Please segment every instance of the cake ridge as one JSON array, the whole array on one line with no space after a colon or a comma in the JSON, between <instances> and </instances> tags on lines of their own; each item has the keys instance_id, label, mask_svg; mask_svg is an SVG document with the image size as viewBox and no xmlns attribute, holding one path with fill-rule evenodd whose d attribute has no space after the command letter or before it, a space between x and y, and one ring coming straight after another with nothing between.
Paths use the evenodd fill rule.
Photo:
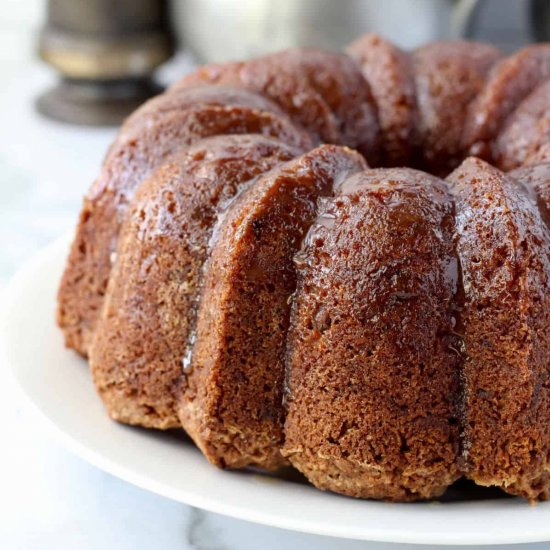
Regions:
<instances>
[{"instance_id":1,"label":"cake ridge","mask_svg":"<svg viewBox=\"0 0 550 550\"><path fill-rule=\"evenodd\" d=\"M540 164L523 166L510 172L510 176L517 180L523 186L538 209L541 218L550 230L550 163L542 163Z\"/></svg>"},{"instance_id":2,"label":"cake ridge","mask_svg":"<svg viewBox=\"0 0 550 550\"><path fill-rule=\"evenodd\" d=\"M525 47L514 54L503 59L493 67L486 86L472 104L466 120L463 132L463 142L470 155L480 157L490 161L493 157L492 141L507 118L524 98L538 86L550 77L550 44L543 43Z\"/></svg>"},{"instance_id":3,"label":"cake ridge","mask_svg":"<svg viewBox=\"0 0 550 550\"><path fill-rule=\"evenodd\" d=\"M468 159L448 178L458 186L454 189L461 210L456 222L461 245L459 249L467 275L465 280L467 323L465 339L467 358L465 365L467 412L466 434L466 475L481 485L497 484L508 491L532 499L538 498L537 488L529 484L533 476L533 453L542 445L535 462L543 459L544 449L548 450L548 412L550 408L550 396L538 389L549 366L550 318L546 312L550 279L549 233L526 189L479 159ZM493 221L483 208L488 197L494 195L503 220ZM474 237L494 245L487 251L475 248L469 241ZM528 411L532 406L542 413L542 418L531 419ZM505 308L513 308L515 317L510 319ZM479 168L487 173L487 178L479 179ZM471 207L472 214L464 214ZM488 443L487 431L492 437Z\"/></svg>"},{"instance_id":4,"label":"cake ridge","mask_svg":"<svg viewBox=\"0 0 550 550\"><path fill-rule=\"evenodd\" d=\"M176 398L185 382L182 362L186 347L194 332L204 262L208 256L208 234L216 220L218 205L238 190L248 185L252 177L299 154L299 150L275 140L255 135L242 135L229 138L216 137L203 141L175 156L142 184L132 202L118 246L120 257L112 273L99 325L90 349L90 364L94 379L114 418L131 423L160 428L179 427L180 423L176 416ZM178 299L168 300L171 293L177 293ZM151 341L151 330L158 336Z\"/></svg>"},{"instance_id":5,"label":"cake ridge","mask_svg":"<svg viewBox=\"0 0 550 550\"><path fill-rule=\"evenodd\" d=\"M272 469L284 464L279 452L282 436L284 411L281 406L281 387L284 365L283 349L289 298L293 291L292 250L299 244L295 240L309 223L316 198L330 192L332 180L340 174L365 167L359 154L337 146L323 145L262 175L253 186L249 187L233 202L222 220L218 238L207 264L197 328L198 338L193 354L194 366L181 400L180 417L184 427L213 463L231 467L241 467L250 464ZM258 304L247 303L252 297Z\"/></svg>"},{"instance_id":6,"label":"cake ridge","mask_svg":"<svg viewBox=\"0 0 550 550\"><path fill-rule=\"evenodd\" d=\"M432 267L436 249L448 260L451 253L452 221L450 215L450 196L443 181L418 171L396 168L368 170L354 176L340 187L336 196L327 206L336 212L336 222L315 233L310 240L310 261L303 263L289 345L291 358L290 403L285 429L286 435L284 452L293 464L318 486L353 496L405 500L439 495L459 474L456 465L458 429L450 420L455 416L453 400L457 374L457 356L446 350L443 333L450 328L450 302L453 289L446 272L446 261L440 260L437 267ZM420 415L416 403L424 390L412 383L425 370L440 382L442 394ZM418 245L416 255L399 256L390 247L401 240ZM378 233L382 248L366 241L362 248L356 245L371 231ZM410 432L416 425L426 446L419 454L419 443ZM436 287L441 302L436 306L428 290ZM416 324L430 328L422 338ZM395 380L383 389L385 375ZM421 219L431 208L430 221ZM396 327L402 324L407 327L401 334ZM427 359L433 354L439 358L431 362ZM391 360L390 349L395 349L396 355ZM386 443L382 444L382 432L386 434ZM444 396L448 389L450 401Z\"/></svg>"}]
</instances>

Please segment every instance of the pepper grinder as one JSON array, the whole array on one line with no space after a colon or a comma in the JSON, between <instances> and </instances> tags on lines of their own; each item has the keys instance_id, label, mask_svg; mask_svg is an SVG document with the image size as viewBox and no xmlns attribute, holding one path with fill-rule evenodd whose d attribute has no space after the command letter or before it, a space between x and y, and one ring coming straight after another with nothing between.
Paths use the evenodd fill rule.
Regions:
<instances>
[{"instance_id":1,"label":"pepper grinder","mask_svg":"<svg viewBox=\"0 0 550 550\"><path fill-rule=\"evenodd\" d=\"M47 19L39 38L39 56L58 71L60 78L58 84L37 99L36 106L40 113L55 120L84 125L117 125L129 114L144 101L163 90L153 79L154 70L172 56L174 49L174 39L169 25L167 0L48 0Z\"/></svg>"}]
</instances>

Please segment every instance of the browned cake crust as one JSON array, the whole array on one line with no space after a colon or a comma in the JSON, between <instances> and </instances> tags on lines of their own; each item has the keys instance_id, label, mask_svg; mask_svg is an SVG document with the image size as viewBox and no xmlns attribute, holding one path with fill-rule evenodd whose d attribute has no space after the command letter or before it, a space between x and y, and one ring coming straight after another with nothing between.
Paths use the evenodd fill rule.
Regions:
<instances>
[{"instance_id":1,"label":"browned cake crust","mask_svg":"<svg viewBox=\"0 0 550 550\"><path fill-rule=\"evenodd\" d=\"M193 331L202 267L208 252L208 240L220 209L246 182L279 164L298 155L300 151L278 141L257 136L244 135L220 138L210 138L175 155L141 185L127 213L117 248L118 259L112 271L103 308L90 350L90 364L96 386L111 416L115 419L126 423L165 429L179 426L174 399L180 389L186 347Z\"/></svg>"},{"instance_id":2,"label":"browned cake crust","mask_svg":"<svg viewBox=\"0 0 550 550\"><path fill-rule=\"evenodd\" d=\"M406 501L437 496L460 475L532 500L550 497L550 379L550 44L531 46L495 63L499 54L492 46L468 42L435 43L407 53L374 34L350 44L345 54L305 48L271 54L250 61L208 65L187 76L131 115L108 151L100 175L86 197L59 293L58 321L68 346L90 357L93 378L111 416L122 422L164 429L183 425L210 461L221 467L259 466L270 470L291 462L318 487L354 496ZM410 168L367 170L360 154L373 166L405 165L445 175L470 151L513 171L505 174L476 159L467 160L446 181Z\"/></svg>"},{"instance_id":3,"label":"browned cake crust","mask_svg":"<svg viewBox=\"0 0 550 550\"><path fill-rule=\"evenodd\" d=\"M548 371L550 358L550 295L547 290L550 283L550 237L535 205L520 184L480 159L468 159L449 176L456 199L457 249L461 260L465 302L458 331L463 331L465 360L463 368L464 416L463 461L467 476L480 485L496 485L508 492L532 499L547 497L549 486L549 433L550 403Z\"/></svg>"},{"instance_id":4,"label":"browned cake crust","mask_svg":"<svg viewBox=\"0 0 550 550\"><path fill-rule=\"evenodd\" d=\"M379 153L379 129L374 99L355 61L346 55L309 48L283 51L246 62L207 66L181 80L171 90L203 82L239 85L267 96L279 105L296 122L307 129L321 141L329 143L341 143L357 149L372 163L377 162Z\"/></svg>"},{"instance_id":5,"label":"browned cake crust","mask_svg":"<svg viewBox=\"0 0 550 550\"><path fill-rule=\"evenodd\" d=\"M510 172L509 176L524 186L530 194L532 201L536 203L541 217L546 226L550 228L550 163L543 163L535 165L524 166Z\"/></svg>"},{"instance_id":6,"label":"browned cake crust","mask_svg":"<svg viewBox=\"0 0 550 550\"><path fill-rule=\"evenodd\" d=\"M542 162L546 163L550 162L550 152L549 148L550 144L550 118L547 110L544 116L541 120L537 128L537 136L532 140L526 160L531 159L538 159L538 162Z\"/></svg>"},{"instance_id":7,"label":"browned cake crust","mask_svg":"<svg viewBox=\"0 0 550 550\"><path fill-rule=\"evenodd\" d=\"M543 404L539 405L538 421L543 428L546 424L546 430L542 429L538 448L539 454L534 456L533 469L537 468L540 474L533 474L534 481L529 480L529 486L525 493L523 487L514 487L514 493L533 499L550 500L550 363L546 362L546 372L542 370L539 377L540 393L537 397ZM550 230L550 162L538 165L525 167L514 170L510 174L515 180L526 186L533 200L537 205L541 218Z\"/></svg>"},{"instance_id":8,"label":"browned cake crust","mask_svg":"<svg viewBox=\"0 0 550 550\"><path fill-rule=\"evenodd\" d=\"M244 87L271 99L276 103L300 126L306 129L310 134L314 142L341 143L342 139L335 116L319 92L315 90L307 80L296 74L287 67L274 62L260 63L260 59L244 62L232 62L217 64L211 64L203 66L193 73L187 75L167 90L169 94L176 93L187 87L200 85L206 83L227 86ZM300 101L294 101L297 96Z\"/></svg>"},{"instance_id":9,"label":"browned cake crust","mask_svg":"<svg viewBox=\"0 0 550 550\"><path fill-rule=\"evenodd\" d=\"M282 395L286 333L289 320L291 298L296 283L293 256L315 216L317 197L331 193L333 183L367 166L359 154L344 148L326 145L316 149L266 174L232 203L221 223L206 268L204 285L200 305L195 344L187 377L187 385L180 404L180 416L183 426L212 463L226 467L242 467L250 464L272 469L282 464L280 449L283 438L283 418Z\"/></svg>"},{"instance_id":10,"label":"browned cake crust","mask_svg":"<svg viewBox=\"0 0 550 550\"><path fill-rule=\"evenodd\" d=\"M494 148L495 161L498 167L506 171L519 167L530 157L536 155L541 146L550 143L550 79L536 88L516 109L508 118L496 140Z\"/></svg>"},{"instance_id":11,"label":"browned cake crust","mask_svg":"<svg viewBox=\"0 0 550 550\"><path fill-rule=\"evenodd\" d=\"M538 148L538 150L529 155L524 163L524 166L537 165L543 163L550 163L550 142L546 143Z\"/></svg>"},{"instance_id":12,"label":"browned cake crust","mask_svg":"<svg viewBox=\"0 0 550 550\"><path fill-rule=\"evenodd\" d=\"M367 34L349 45L346 50L348 54L357 59L361 67L363 74L369 85L378 109L382 155L381 164L385 166L397 166L410 165L412 161L412 145L418 141L416 134L416 98L413 74L409 55L377 34Z\"/></svg>"},{"instance_id":13,"label":"browned cake crust","mask_svg":"<svg viewBox=\"0 0 550 550\"><path fill-rule=\"evenodd\" d=\"M124 124L124 130L142 124L149 124L158 117L170 112L176 112L203 105L245 107L273 113L285 117L284 113L278 105L266 97L247 89L231 86L203 84L198 86L182 88L171 93L165 93L157 96L146 102L127 119Z\"/></svg>"},{"instance_id":14,"label":"browned cake crust","mask_svg":"<svg viewBox=\"0 0 550 550\"><path fill-rule=\"evenodd\" d=\"M274 54L270 57L278 64L290 67L299 78L307 80L310 84L323 98L336 118L338 128L341 138L341 143L358 151L372 164L379 164L379 127L376 105L369 86L363 77L359 66L354 59L344 54L329 52L311 48Z\"/></svg>"},{"instance_id":15,"label":"browned cake crust","mask_svg":"<svg viewBox=\"0 0 550 550\"><path fill-rule=\"evenodd\" d=\"M453 206L443 181L410 169L370 170L347 180L333 199L325 201L297 259L299 274L289 336L287 414L285 426L286 439L283 454L318 487L357 497L403 501L438 496L460 475L456 465L458 450L458 393L460 355L452 348L454 299L458 278L457 263L453 249Z\"/></svg>"},{"instance_id":16,"label":"browned cake crust","mask_svg":"<svg viewBox=\"0 0 550 550\"><path fill-rule=\"evenodd\" d=\"M490 161L493 155L492 142L497 135L509 116L522 101L539 85L550 77L550 44L542 44L527 47L510 56L505 58L494 66L483 89L477 97L470 105L467 116L463 124L463 142L464 150L470 154Z\"/></svg>"},{"instance_id":17,"label":"browned cake crust","mask_svg":"<svg viewBox=\"0 0 550 550\"><path fill-rule=\"evenodd\" d=\"M445 175L459 164L464 157L462 145L462 131L463 121L469 106L484 85L488 71L501 55L494 46L473 42L457 41L432 43L414 51L412 57L416 90L416 98L418 113L418 134L421 138L418 149L420 166L434 173Z\"/></svg>"},{"instance_id":18,"label":"browned cake crust","mask_svg":"<svg viewBox=\"0 0 550 550\"><path fill-rule=\"evenodd\" d=\"M144 132L154 132L158 135L173 131L172 128L177 128L175 137L180 140L174 142L173 147L176 151L201 139L218 135L257 134L276 138L289 144L304 148L312 148L312 142L307 133L293 124L289 117L283 113L261 110L245 106L235 105L213 105L197 102L186 109L162 112L150 117L145 116L141 123L130 120L122 128L113 147L109 151L105 161L110 161L112 156L120 154L119 149L140 139Z\"/></svg>"},{"instance_id":19,"label":"browned cake crust","mask_svg":"<svg viewBox=\"0 0 550 550\"><path fill-rule=\"evenodd\" d=\"M176 151L205 137L223 134L243 134L256 133L280 138L283 142L307 147L309 143L307 136L286 118L269 112L242 107L228 107L204 105L160 116L153 124L122 130L119 138L111 148L99 177L93 185L85 199L76 233L58 294L58 323L64 332L66 345L86 356L106 289L111 267L111 257L116 248L117 237L126 206L137 185Z\"/></svg>"}]
</instances>

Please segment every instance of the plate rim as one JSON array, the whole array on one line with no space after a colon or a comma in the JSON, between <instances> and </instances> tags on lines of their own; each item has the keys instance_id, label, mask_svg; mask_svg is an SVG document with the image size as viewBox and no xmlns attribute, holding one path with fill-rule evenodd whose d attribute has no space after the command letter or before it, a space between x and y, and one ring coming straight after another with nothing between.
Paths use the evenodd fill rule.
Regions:
<instances>
[{"instance_id":1,"label":"plate rim","mask_svg":"<svg viewBox=\"0 0 550 550\"><path fill-rule=\"evenodd\" d=\"M394 531L390 533L387 529L377 529L371 526L365 533L353 532L348 533L339 531L332 526L299 519L274 513L221 502L214 497L179 488L172 489L164 483L155 480L144 474L132 471L131 466L121 464L63 430L32 397L23 383L17 375L17 368L8 352L6 342L10 313L18 301L18 297L36 273L39 267L52 262L62 246L67 251L73 234L72 232L63 235L35 253L17 270L0 294L0 303L4 304L0 311L0 371L7 373L16 385L24 401L47 430L59 444L70 452L97 468L138 487L172 500L211 512L272 527L312 534L356 540L399 543L421 544L456 545L464 546L479 545L531 543L550 541L550 515L547 529L540 528L536 533L525 533L512 537L508 534L499 536L493 533L485 537L480 535L469 537L466 529L459 540L455 532L445 537L427 532Z\"/></svg>"}]
</instances>

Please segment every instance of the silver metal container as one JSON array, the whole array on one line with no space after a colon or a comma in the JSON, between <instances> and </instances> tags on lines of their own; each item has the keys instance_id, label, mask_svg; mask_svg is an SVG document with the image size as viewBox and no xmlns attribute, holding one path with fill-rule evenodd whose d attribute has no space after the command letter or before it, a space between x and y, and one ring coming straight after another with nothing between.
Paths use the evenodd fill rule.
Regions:
<instances>
[{"instance_id":1,"label":"silver metal container","mask_svg":"<svg viewBox=\"0 0 550 550\"><path fill-rule=\"evenodd\" d=\"M478 0L182 0L173 3L173 16L183 44L191 49L201 62L248 58L272 51L298 46L320 46L330 49L339 49L361 34L370 31L374 31L385 36L400 45L409 48L433 40L462 36Z\"/></svg>"}]
</instances>

